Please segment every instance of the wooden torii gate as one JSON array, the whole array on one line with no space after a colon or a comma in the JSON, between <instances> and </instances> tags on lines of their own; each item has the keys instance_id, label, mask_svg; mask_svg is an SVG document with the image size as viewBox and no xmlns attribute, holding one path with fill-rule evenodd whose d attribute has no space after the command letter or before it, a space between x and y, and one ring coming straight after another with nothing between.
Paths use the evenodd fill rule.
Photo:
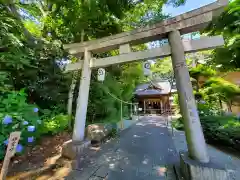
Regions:
<instances>
[{"instance_id":1,"label":"wooden torii gate","mask_svg":"<svg viewBox=\"0 0 240 180\"><path fill-rule=\"evenodd\" d=\"M228 0L218 0L218 1L200 8L172 18L163 21L154 25L134 30L130 32L126 32L99 39L94 40L81 43L77 43L64 45L64 47L70 54L78 56L84 56L84 60L67 66L65 70L70 71L80 69L82 70L81 79L78 98L73 136L73 141L83 141L84 136L88 99L91 74L91 69L94 68L103 67L115 64L125 63L140 60L144 60L168 56L172 56L172 62L176 79L178 94L180 98L180 108L183 116L189 156L193 159L204 163L209 162L208 154L206 149L206 145L201 126L196 106L189 74L185 59L185 53L193 52L201 50L211 49L224 44L224 40L221 36L209 37L204 37L197 40L181 40L181 34L197 31L205 27L208 23L212 21L213 17L218 15L228 3ZM134 45L162 39L163 38L168 38L169 44L161 47L138 52L130 52L130 45ZM93 53L100 53L115 49L120 49L120 55L104 58L95 59L91 57Z\"/></svg>"}]
</instances>

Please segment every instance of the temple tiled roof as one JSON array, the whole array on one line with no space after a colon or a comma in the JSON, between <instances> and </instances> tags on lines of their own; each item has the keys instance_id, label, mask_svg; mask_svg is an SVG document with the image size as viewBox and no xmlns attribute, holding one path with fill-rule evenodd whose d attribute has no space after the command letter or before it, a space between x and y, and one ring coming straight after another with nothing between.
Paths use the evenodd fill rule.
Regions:
<instances>
[{"instance_id":1,"label":"temple tiled roof","mask_svg":"<svg viewBox=\"0 0 240 180\"><path fill-rule=\"evenodd\" d=\"M169 82L167 81L151 81L151 82L143 84L138 85L135 90L134 94L139 96L152 95L160 95L169 94L171 90L171 86ZM174 88L172 92L175 91Z\"/></svg>"}]
</instances>

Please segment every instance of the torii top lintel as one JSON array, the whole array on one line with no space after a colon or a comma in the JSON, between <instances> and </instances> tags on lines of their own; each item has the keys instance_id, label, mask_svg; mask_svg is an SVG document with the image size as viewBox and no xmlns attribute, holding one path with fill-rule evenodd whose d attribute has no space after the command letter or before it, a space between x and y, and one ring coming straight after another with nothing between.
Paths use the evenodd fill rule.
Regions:
<instances>
[{"instance_id":1,"label":"torii top lintel","mask_svg":"<svg viewBox=\"0 0 240 180\"><path fill-rule=\"evenodd\" d=\"M211 20L212 22L213 17L219 15L223 11L224 7L228 4L228 0L219 0L215 2L202 7L191 11L163 21L150 26L147 26L143 28L139 28L129 32L125 32L110 36L99 39L89 41L81 43L66 44L64 47L70 54L80 54L84 52L86 48L93 53L104 52L115 49L119 48L120 45L129 43L132 44L138 44L160 39L166 37L169 32L173 30L179 30L183 34L192 32L200 30L204 28Z\"/></svg>"}]
</instances>

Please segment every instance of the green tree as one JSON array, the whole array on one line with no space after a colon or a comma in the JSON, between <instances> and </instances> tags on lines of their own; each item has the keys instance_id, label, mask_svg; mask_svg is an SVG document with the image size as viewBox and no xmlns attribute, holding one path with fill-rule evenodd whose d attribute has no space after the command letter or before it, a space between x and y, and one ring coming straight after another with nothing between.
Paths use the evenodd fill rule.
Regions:
<instances>
[{"instance_id":1,"label":"green tree","mask_svg":"<svg viewBox=\"0 0 240 180\"><path fill-rule=\"evenodd\" d=\"M1 20L0 24L1 30L0 52L1 70L0 76L1 80L1 90L7 91L24 89L25 87L29 103L36 103L43 109L50 109L57 106L58 111L64 111L66 103L68 99L68 90L71 83L72 74L63 74L61 67L66 61L74 59L62 51L62 43L67 43L84 41L103 37L152 23L167 17L162 14L162 5L168 1L164 0L160 1L152 0L139 1L117 0L103 0L100 4L98 0L79 0L81 1L65 0L61 1L55 0L48 0L33 1L29 3L22 1L2 0L0 5L1 11ZM107 86L114 95L127 101L131 99L131 92L134 88L134 85L142 80L141 73L141 63L131 63L127 66L121 65L107 68L107 78L106 83L102 86ZM98 89L93 86L99 83L92 77L91 88L90 104L99 104L92 109L101 109L102 104L95 103L102 97L107 97ZM184 4L184 0L174 0L169 3L176 5ZM115 51L102 54L95 55L103 57L119 52ZM103 103L106 110L111 103ZM109 99L108 97L108 101L117 104L117 102ZM116 106L112 106L118 111L120 109ZM72 96L76 99L77 92ZM95 69L92 76L96 75ZM133 71L136 67L139 71ZM81 35L84 31L84 36Z\"/></svg>"},{"instance_id":2,"label":"green tree","mask_svg":"<svg viewBox=\"0 0 240 180\"><path fill-rule=\"evenodd\" d=\"M232 108L232 105L236 99L240 94L240 88L236 85L221 78L211 78L205 83L205 87L204 92L205 93L211 96L216 96L221 100L227 103L230 113L232 111L231 106Z\"/></svg>"},{"instance_id":3,"label":"green tree","mask_svg":"<svg viewBox=\"0 0 240 180\"><path fill-rule=\"evenodd\" d=\"M66 98L65 94L68 88L68 77L61 72L60 65L61 60L64 54L61 48L61 44L57 41L49 42L42 38L37 38L40 34L33 25L28 24L28 27L32 27L33 34L24 26L25 18L19 14L20 10L24 10L19 3L15 3L11 1L7 1L0 5L1 11L1 37L3 37L0 42L2 49L0 54L1 68L1 74L3 74L6 79L5 85L11 86L11 90L18 90L25 88L28 95L28 101L32 103L36 103L43 108L50 108L57 104L65 104L67 98ZM29 23L29 18L27 20ZM36 35L35 37L34 31Z\"/></svg>"},{"instance_id":4,"label":"green tree","mask_svg":"<svg viewBox=\"0 0 240 180\"><path fill-rule=\"evenodd\" d=\"M216 75L216 71L213 69L207 66L201 64L196 67L195 68L191 68L189 72L191 77L195 79L196 81L196 91L199 92L199 86L200 86L199 82L199 78L202 77L208 78Z\"/></svg>"},{"instance_id":5,"label":"green tree","mask_svg":"<svg viewBox=\"0 0 240 180\"><path fill-rule=\"evenodd\" d=\"M224 39L225 39L225 43L224 47L216 48L216 50L214 51L212 60L209 63L216 65L219 65L222 70L227 71L230 69L233 69L240 68L240 0L234 0L229 3L229 4L223 13L217 18L212 21L212 22L205 31L206 32L211 35L223 35Z\"/></svg>"}]
</instances>

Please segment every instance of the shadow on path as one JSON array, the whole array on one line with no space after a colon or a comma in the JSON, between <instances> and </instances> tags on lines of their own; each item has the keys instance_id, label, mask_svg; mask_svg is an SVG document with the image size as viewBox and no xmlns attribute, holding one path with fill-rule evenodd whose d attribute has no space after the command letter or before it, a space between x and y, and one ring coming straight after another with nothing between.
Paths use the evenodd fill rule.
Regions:
<instances>
[{"instance_id":1,"label":"shadow on path","mask_svg":"<svg viewBox=\"0 0 240 180\"><path fill-rule=\"evenodd\" d=\"M128 129L121 132L120 137L105 144L97 151L95 150L87 149L85 153L78 158L78 169L68 174L70 175L64 179L79 179L84 180L90 179L95 180L99 179L120 180L155 180L168 179L174 180L175 178L172 167L176 163L178 163L178 157L171 137L163 119L159 117L144 117L134 125Z\"/></svg>"}]
</instances>

